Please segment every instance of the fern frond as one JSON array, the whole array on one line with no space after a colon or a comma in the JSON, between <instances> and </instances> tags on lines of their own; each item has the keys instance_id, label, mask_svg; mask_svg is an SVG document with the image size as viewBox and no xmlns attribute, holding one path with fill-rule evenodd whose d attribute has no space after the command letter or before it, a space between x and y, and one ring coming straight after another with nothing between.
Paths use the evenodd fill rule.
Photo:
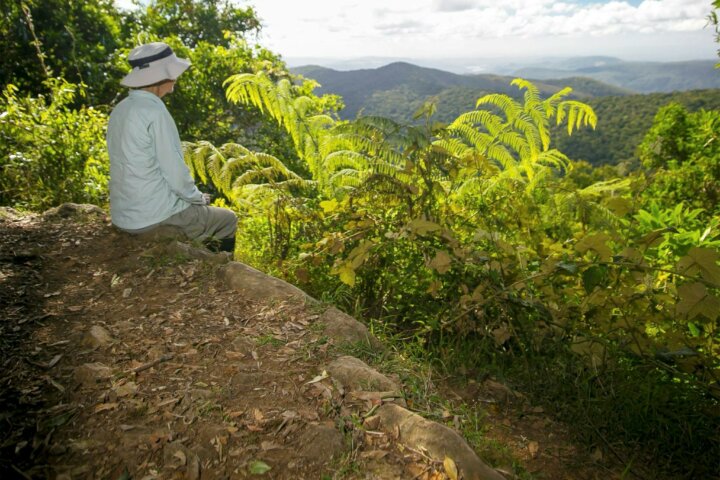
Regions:
<instances>
[{"instance_id":1,"label":"fern frond","mask_svg":"<svg viewBox=\"0 0 720 480\"><path fill-rule=\"evenodd\" d=\"M571 163L569 158L565 154L555 149L545 151L540 154L537 159L537 163L542 165L546 165L560 170L567 171L570 167Z\"/></svg>"},{"instance_id":2,"label":"fern frond","mask_svg":"<svg viewBox=\"0 0 720 480\"><path fill-rule=\"evenodd\" d=\"M488 104L493 105L501 109L505 115L508 122L512 122L522 110L519 104L514 99L507 95L503 94L487 94L476 101L476 108L478 108L482 105L486 105Z\"/></svg>"},{"instance_id":3,"label":"fern frond","mask_svg":"<svg viewBox=\"0 0 720 480\"><path fill-rule=\"evenodd\" d=\"M558 105L557 125L560 125L565 118L565 110L567 107L567 122L568 134L571 135L574 129L578 129L582 126L590 126L594 129L597 123L597 117L591 106L577 101L564 101Z\"/></svg>"},{"instance_id":4,"label":"fern frond","mask_svg":"<svg viewBox=\"0 0 720 480\"><path fill-rule=\"evenodd\" d=\"M461 124L474 125L478 125L486 128L491 134L501 130L504 124L501 118L489 110L475 110L464 113L457 117L447 128L452 129Z\"/></svg>"},{"instance_id":5,"label":"fern frond","mask_svg":"<svg viewBox=\"0 0 720 480\"><path fill-rule=\"evenodd\" d=\"M534 108L540 104L540 94L538 88L532 83L528 81L521 78L516 78L511 81L511 85L517 86L520 90L525 89L526 91L524 96L524 100L525 104L524 106L526 111Z\"/></svg>"},{"instance_id":6,"label":"fern frond","mask_svg":"<svg viewBox=\"0 0 720 480\"><path fill-rule=\"evenodd\" d=\"M550 118L555 115L557 106L562 99L569 95L572 91L572 87L565 87L554 94L543 102L546 117Z\"/></svg>"}]
</instances>

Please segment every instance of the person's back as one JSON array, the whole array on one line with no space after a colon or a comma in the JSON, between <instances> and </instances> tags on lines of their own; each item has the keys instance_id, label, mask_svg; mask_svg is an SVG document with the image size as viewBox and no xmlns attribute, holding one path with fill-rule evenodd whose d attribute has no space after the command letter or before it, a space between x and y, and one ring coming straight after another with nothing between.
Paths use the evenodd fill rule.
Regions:
<instances>
[{"instance_id":1,"label":"person's back","mask_svg":"<svg viewBox=\"0 0 720 480\"><path fill-rule=\"evenodd\" d=\"M182 147L176 125L162 100L163 96L173 91L177 77L188 68L190 62L176 57L165 43L156 42L138 47L130 53L129 60L134 69L121 81L123 85L136 88L112 110L108 125L107 142L110 159L110 204L112 221L117 227L130 233L143 233L163 225L170 225L180 228L189 238L203 240L213 238L219 240L223 250L234 251L234 239L238 218L230 210L207 206L209 197L198 190L183 159Z\"/></svg>"},{"instance_id":2,"label":"person's back","mask_svg":"<svg viewBox=\"0 0 720 480\"><path fill-rule=\"evenodd\" d=\"M201 194L195 186L186 168L182 169L180 165L169 165L163 170L161 159L168 159L168 154L158 155L156 138L177 138L177 132L162 130L174 130L174 124L162 101L156 95L140 90L133 90L112 112L109 120L107 142L110 155L112 159L110 170L110 204L113 223L121 228L131 230L140 229L160 222L185 209L192 203L203 203ZM173 182L167 180L173 176ZM182 155L181 151L175 155Z\"/></svg>"}]
</instances>

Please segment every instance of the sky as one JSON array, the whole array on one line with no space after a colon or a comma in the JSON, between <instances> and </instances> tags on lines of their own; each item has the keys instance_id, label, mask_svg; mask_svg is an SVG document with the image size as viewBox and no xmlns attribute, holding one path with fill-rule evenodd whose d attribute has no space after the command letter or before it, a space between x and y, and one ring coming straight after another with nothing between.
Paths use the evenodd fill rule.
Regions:
<instances>
[{"instance_id":1,"label":"sky","mask_svg":"<svg viewBox=\"0 0 720 480\"><path fill-rule=\"evenodd\" d=\"M676 61L702 59L717 59L717 45L714 41L714 29L708 25L707 17L712 10L710 0L305 0L233 0L238 6L253 6L263 24L259 43L282 56L290 66L306 63L330 64L365 57L436 61L457 59L460 63L472 64L466 68L482 71L485 66L520 59L599 55L619 57L624 60L655 61ZM118 6L129 7L132 0L115 0Z\"/></svg>"},{"instance_id":2,"label":"sky","mask_svg":"<svg viewBox=\"0 0 720 480\"><path fill-rule=\"evenodd\" d=\"M240 5L254 7L263 24L260 43L283 56L290 64L293 58L313 58L402 57L422 59L435 58L480 58L495 59L521 57L609 55L628 60L672 61L717 58L712 27L708 26L707 17L712 9L710 0L370 0L239 0Z\"/></svg>"}]
</instances>

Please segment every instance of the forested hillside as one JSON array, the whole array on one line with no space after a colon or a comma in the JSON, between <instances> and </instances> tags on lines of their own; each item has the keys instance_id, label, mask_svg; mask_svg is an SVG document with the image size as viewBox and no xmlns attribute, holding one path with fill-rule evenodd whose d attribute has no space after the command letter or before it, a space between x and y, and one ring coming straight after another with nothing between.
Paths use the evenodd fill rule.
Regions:
<instances>
[{"instance_id":1,"label":"forested hillside","mask_svg":"<svg viewBox=\"0 0 720 480\"><path fill-rule=\"evenodd\" d=\"M328 93L339 94L343 99L345 107L340 113L342 119L353 119L361 112L365 115L378 115L402 122L412 121L413 114L431 97L437 101L437 120L450 121L462 112L472 109L476 99L487 93L496 92L517 96L518 92L508 86L513 77L496 75L460 75L435 69L420 67L407 63L397 62L375 69L341 71L315 66L293 68L292 72L318 81L321 85L317 90L318 94ZM573 87L575 97L580 98L603 95L620 95L631 93L625 90L588 79L574 78L561 85L562 81L535 82L542 94L552 94L569 85Z\"/></svg>"},{"instance_id":2,"label":"forested hillside","mask_svg":"<svg viewBox=\"0 0 720 480\"><path fill-rule=\"evenodd\" d=\"M434 119L443 122L450 122L463 112L474 109L476 100L487 93L502 92L519 99L520 92L509 88L510 77L486 75L459 75L402 63L396 63L377 69L348 71L344 72L313 66L297 68L292 71L318 81L321 85L316 92L339 94L346 105L338 114L344 119L354 119L358 114L382 116L403 123L418 122L413 117L426 101L433 101L436 105ZM596 130L585 130L569 136L559 127L554 138L557 148L575 160L584 160L596 165L630 162L637 167L636 150L659 108L674 101L692 112L703 109L711 110L720 108L720 89L682 91L670 93L639 94L585 77L558 78L537 83L539 90L547 95L554 93L565 87L572 87L572 97L584 100L596 110L600 119Z\"/></svg>"},{"instance_id":3,"label":"forested hillside","mask_svg":"<svg viewBox=\"0 0 720 480\"><path fill-rule=\"evenodd\" d=\"M513 74L528 78L535 78L540 80L578 76L589 78L641 93L668 92L695 89L711 89L720 88L720 78L716 75L715 66L716 62L712 60L703 60L680 62L625 62L615 59L604 59L593 64L583 65L562 65L566 68L552 68L534 67L517 69Z\"/></svg>"},{"instance_id":4,"label":"forested hillside","mask_svg":"<svg viewBox=\"0 0 720 480\"><path fill-rule=\"evenodd\" d=\"M610 164L614 165L625 162L630 162L630 166L638 166L637 149L651 125L655 116L661 107L671 103L676 103L685 107L690 113L702 110L720 110L720 89L669 93L659 93L618 97L589 98L587 102L598 115L599 121L596 129L579 131L570 136L560 128L556 129L556 147L575 160L585 160L594 165Z\"/></svg>"}]
</instances>

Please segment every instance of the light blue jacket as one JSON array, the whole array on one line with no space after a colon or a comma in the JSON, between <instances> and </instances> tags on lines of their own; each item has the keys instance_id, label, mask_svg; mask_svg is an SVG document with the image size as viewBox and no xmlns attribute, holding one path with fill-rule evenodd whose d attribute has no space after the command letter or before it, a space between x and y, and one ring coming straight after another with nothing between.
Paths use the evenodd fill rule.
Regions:
<instances>
[{"instance_id":1,"label":"light blue jacket","mask_svg":"<svg viewBox=\"0 0 720 480\"><path fill-rule=\"evenodd\" d=\"M107 132L107 143L110 160L110 207L112 222L120 228L131 230L143 228L160 222L188 208L190 204L204 204L202 194L197 188L183 159L182 147L176 125L161 99L152 93L141 90L131 90L128 96L115 107L110 115Z\"/></svg>"}]
</instances>

